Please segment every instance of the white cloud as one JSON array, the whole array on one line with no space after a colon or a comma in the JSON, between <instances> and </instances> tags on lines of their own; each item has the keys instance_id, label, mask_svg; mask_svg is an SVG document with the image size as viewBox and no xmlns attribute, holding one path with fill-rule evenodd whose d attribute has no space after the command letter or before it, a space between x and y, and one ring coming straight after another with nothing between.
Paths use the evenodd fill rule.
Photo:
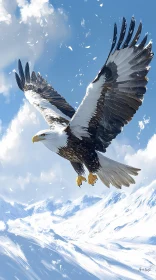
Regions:
<instances>
[{"instance_id":1,"label":"white cloud","mask_svg":"<svg viewBox=\"0 0 156 280\"><path fill-rule=\"evenodd\" d=\"M27 22L30 18L34 18L38 21L36 22L40 22L41 19L43 19L48 16L54 14L54 8L49 4L49 0L31 0L31 2L25 1L17 0L17 2L19 6L21 9L21 20L25 22Z\"/></svg>"},{"instance_id":2,"label":"white cloud","mask_svg":"<svg viewBox=\"0 0 156 280\"><path fill-rule=\"evenodd\" d=\"M2 120L0 118L0 134L2 131Z\"/></svg>"},{"instance_id":3,"label":"white cloud","mask_svg":"<svg viewBox=\"0 0 156 280\"><path fill-rule=\"evenodd\" d=\"M31 110L27 103L21 108L21 109L18 113L16 118L12 120L12 121L8 129L6 134L2 139L0 143L0 154L1 164L3 165L7 164L12 163L12 158L14 158L14 165L21 163L25 155L24 149L26 148L26 141L23 141L27 136L25 132L25 128L29 127L29 126L31 122L30 132L32 130L33 126L35 126L36 125L38 121L34 112L32 111L31 113Z\"/></svg>"},{"instance_id":4,"label":"white cloud","mask_svg":"<svg viewBox=\"0 0 156 280\"><path fill-rule=\"evenodd\" d=\"M4 0L0 0L0 22L5 22L6 24L10 24L11 22L11 16L7 11L4 6L3 1Z\"/></svg>"},{"instance_id":5,"label":"white cloud","mask_svg":"<svg viewBox=\"0 0 156 280\"><path fill-rule=\"evenodd\" d=\"M0 73L0 94L7 95L11 86L9 81L8 80L8 79L4 73Z\"/></svg>"},{"instance_id":6,"label":"white cloud","mask_svg":"<svg viewBox=\"0 0 156 280\"><path fill-rule=\"evenodd\" d=\"M0 0L0 22L1 20L0 29L1 46L0 73L0 81L4 75L5 68L9 66L20 58L20 59L25 60L31 60L32 65L41 55L44 49L44 60L46 63L46 56L48 61L55 55L56 47L64 40L68 37L68 31L67 18L64 13L60 10L55 10L48 0L42 0L20 1L11 0L2 1ZM5 93L8 88L6 89L3 82L0 91ZM13 77L14 82L14 74L10 75L10 81ZM49 52L51 49L53 50L49 57Z\"/></svg>"},{"instance_id":7,"label":"white cloud","mask_svg":"<svg viewBox=\"0 0 156 280\"><path fill-rule=\"evenodd\" d=\"M24 0L17 0L17 3L19 7L22 7L27 4L28 6L28 1Z\"/></svg>"},{"instance_id":8,"label":"white cloud","mask_svg":"<svg viewBox=\"0 0 156 280\"><path fill-rule=\"evenodd\" d=\"M40 114L30 105L26 102L21 108L17 115L10 124L5 134L0 141L0 194L6 198L17 201L26 202L33 199L38 200L46 198L54 194L54 195L60 199L62 195L66 200L68 196L67 188L70 194L80 192L79 188L75 184L75 180L76 174L68 162L58 156L47 149L41 143L37 144L33 144L31 140L32 136L42 129L47 127L47 125ZM70 177L69 174L69 169L70 171Z\"/></svg>"},{"instance_id":9,"label":"white cloud","mask_svg":"<svg viewBox=\"0 0 156 280\"><path fill-rule=\"evenodd\" d=\"M0 231L4 231L6 228L5 223L2 221L0 221Z\"/></svg>"},{"instance_id":10,"label":"white cloud","mask_svg":"<svg viewBox=\"0 0 156 280\"><path fill-rule=\"evenodd\" d=\"M141 170L140 174L137 179L137 183L140 184L146 185L152 182L156 178L155 174L156 158L156 134L154 134L149 141L145 149L140 149L134 153L127 153L125 156L125 160L128 164L141 168Z\"/></svg>"},{"instance_id":11,"label":"white cloud","mask_svg":"<svg viewBox=\"0 0 156 280\"><path fill-rule=\"evenodd\" d=\"M42 62L42 68L44 72L44 63L47 63L55 54L56 49L59 44L69 36L67 21L67 17L62 9L55 9L48 0L8 0L0 1L0 30L1 44L0 75L0 92L6 96L11 86L11 82L15 83L14 74L12 68L9 74L5 71L6 67L16 67L11 65L19 58L23 60L30 60L32 65L38 59L40 59L44 50L44 59ZM53 159L51 155L47 152L48 157L43 157L46 153L44 147L40 147L31 143L31 138L40 128L43 122L43 127L47 127L43 119L36 114L36 111L26 103L21 108L17 115L12 121L0 141L0 194L6 197L17 198L14 200L27 201L32 198L37 198L47 197L50 192L52 183L55 179L57 173L61 174L58 160ZM2 127L0 121L0 131ZM63 180L59 178L58 180Z\"/></svg>"}]
</instances>

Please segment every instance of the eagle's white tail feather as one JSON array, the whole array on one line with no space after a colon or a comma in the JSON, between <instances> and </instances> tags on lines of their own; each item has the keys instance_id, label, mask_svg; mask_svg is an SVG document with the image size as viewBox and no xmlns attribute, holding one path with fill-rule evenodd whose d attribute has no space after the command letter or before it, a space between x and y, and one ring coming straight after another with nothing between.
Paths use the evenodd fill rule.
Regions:
<instances>
[{"instance_id":1,"label":"eagle's white tail feather","mask_svg":"<svg viewBox=\"0 0 156 280\"><path fill-rule=\"evenodd\" d=\"M97 173L98 176L104 184L108 187L110 187L110 183L111 184L117 188L122 188L120 187L125 186L129 187L130 185L135 183L135 181L130 175L136 176L140 170L140 169L135 168L115 161L108 158L97 152L101 168L100 166L100 168Z\"/></svg>"}]
</instances>

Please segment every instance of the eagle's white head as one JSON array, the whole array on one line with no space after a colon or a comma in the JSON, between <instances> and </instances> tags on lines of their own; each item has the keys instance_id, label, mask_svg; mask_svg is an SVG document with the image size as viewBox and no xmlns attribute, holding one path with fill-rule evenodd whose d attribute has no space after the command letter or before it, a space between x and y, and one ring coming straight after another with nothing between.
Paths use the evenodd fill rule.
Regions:
<instances>
[{"instance_id":1,"label":"eagle's white head","mask_svg":"<svg viewBox=\"0 0 156 280\"><path fill-rule=\"evenodd\" d=\"M48 130L43 130L38 132L37 134L32 137L32 143L41 141L46 147L52 151L57 153L59 148L67 146L67 143L68 137L65 131L64 130L60 131L53 130L47 129Z\"/></svg>"}]
</instances>

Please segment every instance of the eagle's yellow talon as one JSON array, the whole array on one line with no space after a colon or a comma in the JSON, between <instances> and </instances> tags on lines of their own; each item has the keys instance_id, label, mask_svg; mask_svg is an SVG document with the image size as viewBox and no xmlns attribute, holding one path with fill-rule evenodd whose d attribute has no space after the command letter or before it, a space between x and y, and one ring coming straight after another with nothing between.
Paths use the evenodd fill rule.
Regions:
<instances>
[{"instance_id":1,"label":"eagle's yellow talon","mask_svg":"<svg viewBox=\"0 0 156 280\"><path fill-rule=\"evenodd\" d=\"M95 175L91 173L89 173L88 178L88 183L92 185L94 185L98 179L99 178Z\"/></svg>"},{"instance_id":2,"label":"eagle's yellow talon","mask_svg":"<svg viewBox=\"0 0 156 280\"><path fill-rule=\"evenodd\" d=\"M78 176L76 180L77 185L80 187L81 186L83 181L86 181L86 178L82 176Z\"/></svg>"}]
</instances>

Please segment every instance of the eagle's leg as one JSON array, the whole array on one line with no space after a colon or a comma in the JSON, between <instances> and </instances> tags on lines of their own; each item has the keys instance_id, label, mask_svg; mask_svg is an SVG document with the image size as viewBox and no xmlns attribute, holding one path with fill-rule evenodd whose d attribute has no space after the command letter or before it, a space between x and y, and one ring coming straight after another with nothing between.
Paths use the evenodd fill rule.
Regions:
<instances>
[{"instance_id":1,"label":"eagle's leg","mask_svg":"<svg viewBox=\"0 0 156 280\"><path fill-rule=\"evenodd\" d=\"M89 173L88 178L88 183L92 185L94 185L98 179L97 175L95 175L91 173Z\"/></svg>"},{"instance_id":2,"label":"eagle's leg","mask_svg":"<svg viewBox=\"0 0 156 280\"><path fill-rule=\"evenodd\" d=\"M81 186L83 181L87 182L86 181L86 178L85 177L80 175L80 177L79 175L76 179L77 186L81 187L79 186Z\"/></svg>"},{"instance_id":3,"label":"eagle's leg","mask_svg":"<svg viewBox=\"0 0 156 280\"><path fill-rule=\"evenodd\" d=\"M85 172L83 164L82 164L78 162L71 162L72 165L75 171L77 172L78 176L76 179L76 182L77 186L81 187L80 186L82 185L83 181L86 181L86 179L83 175Z\"/></svg>"},{"instance_id":4,"label":"eagle's leg","mask_svg":"<svg viewBox=\"0 0 156 280\"><path fill-rule=\"evenodd\" d=\"M100 167L99 159L97 154L95 150L88 150L84 155L83 161L89 172L88 178L88 182L90 185L94 185L98 179L97 175L96 174Z\"/></svg>"}]
</instances>

